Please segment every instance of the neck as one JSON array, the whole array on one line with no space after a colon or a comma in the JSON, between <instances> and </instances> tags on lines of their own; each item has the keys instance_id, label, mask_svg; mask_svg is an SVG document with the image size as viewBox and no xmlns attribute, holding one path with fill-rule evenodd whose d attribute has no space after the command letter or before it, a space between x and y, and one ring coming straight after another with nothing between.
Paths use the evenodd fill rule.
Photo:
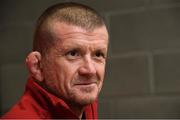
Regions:
<instances>
[{"instance_id":1,"label":"neck","mask_svg":"<svg viewBox=\"0 0 180 120\"><path fill-rule=\"evenodd\" d=\"M84 111L85 106L84 108L84 106L76 105L71 103L69 104L68 104L74 114L80 119L81 119Z\"/></svg>"}]
</instances>

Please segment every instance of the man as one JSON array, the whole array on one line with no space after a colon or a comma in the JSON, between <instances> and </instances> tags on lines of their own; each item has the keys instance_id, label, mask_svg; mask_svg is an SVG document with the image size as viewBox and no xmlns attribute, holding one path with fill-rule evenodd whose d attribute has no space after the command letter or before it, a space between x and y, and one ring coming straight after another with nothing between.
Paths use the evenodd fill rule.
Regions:
<instances>
[{"instance_id":1,"label":"man","mask_svg":"<svg viewBox=\"0 0 180 120\"><path fill-rule=\"evenodd\" d=\"M18 103L7 113L2 118L60 118L83 119L97 119L97 98L103 83L107 52L108 42L108 34L107 29L103 20L93 9L83 5L75 3L60 3L62 4L57 4L47 9L40 17L37 23L36 29L34 37L33 50L26 59L26 62L30 75L25 92Z\"/></svg>"}]
</instances>

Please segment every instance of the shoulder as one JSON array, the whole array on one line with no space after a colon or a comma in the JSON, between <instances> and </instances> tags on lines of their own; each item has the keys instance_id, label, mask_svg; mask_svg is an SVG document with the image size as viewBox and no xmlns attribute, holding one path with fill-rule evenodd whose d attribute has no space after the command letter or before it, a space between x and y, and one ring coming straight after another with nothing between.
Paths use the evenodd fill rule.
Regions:
<instances>
[{"instance_id":1,"label":"shoulder","mask_svg":"<svg viewBox=\"0 0 180 120\"><path fill-rule=\"evenodd\" d=\"M44 110L32 99L31 98L24 95L17 104L16 104L3 116L2 117L3 119L14 118L18 119L37 118L49 118L49 116L45 110Z\"/></svg>"}]
</instances>

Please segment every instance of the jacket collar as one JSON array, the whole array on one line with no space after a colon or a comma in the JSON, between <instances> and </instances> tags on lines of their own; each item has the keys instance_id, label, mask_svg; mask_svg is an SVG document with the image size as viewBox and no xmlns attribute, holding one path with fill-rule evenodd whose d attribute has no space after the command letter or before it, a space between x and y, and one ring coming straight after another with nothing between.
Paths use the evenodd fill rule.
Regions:
<instances>
[{"instance_id":1,"label":"jacket collar","mask_svg":"<svg viewBox=\"0 0 180 120\"><path fill-rule=\"evenodd\" d=\"M49 113L50 111L50 115L54 118L65 118L78 119L78 117L74 114L66 103L61 99L52 94L47 91L36 82L32 79L34 78L29 78L28 83L27 82L25 93L29 93L37 101L39 106ZM84 112L86 120L87 119L97 119L97 101L95 101L95 102L91 104L86 106L85 108L85 112Z\"/></svg>"}]
</instances>

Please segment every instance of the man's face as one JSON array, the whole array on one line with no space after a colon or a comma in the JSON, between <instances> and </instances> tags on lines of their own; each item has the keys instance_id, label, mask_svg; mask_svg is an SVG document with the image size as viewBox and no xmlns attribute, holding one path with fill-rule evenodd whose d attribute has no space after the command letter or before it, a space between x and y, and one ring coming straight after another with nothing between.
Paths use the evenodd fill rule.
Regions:
<instances>
[{"instance_id":1,"label":"man's face","mask_svg":"<svg viewBox=\"0 0 180 120\"><path fill-rule=\"evenodd\" d=\"M103 82L104 76L107 51L108 43L108 34L105 26L93 30L93 31L89 32L79 27L65 24L66 23L55 22L52 26L53 39L56 41L54 46L50 50L47 55L45 62L43 65L43 75L45 79L45 84L54 94L68 102L77 104L84 105L92 103L97 97L101 89Z\"/></svg>"}]
</instances>

